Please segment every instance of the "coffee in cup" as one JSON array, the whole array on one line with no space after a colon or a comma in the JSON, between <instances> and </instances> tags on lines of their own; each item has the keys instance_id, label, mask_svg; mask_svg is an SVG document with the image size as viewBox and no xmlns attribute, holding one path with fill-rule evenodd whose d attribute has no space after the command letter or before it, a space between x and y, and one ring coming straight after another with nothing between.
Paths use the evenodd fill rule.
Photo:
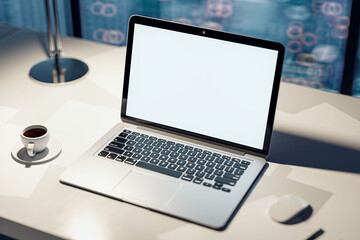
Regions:
<instances>
[{"instance_id":1,"label":"coffee in cup","mask_svg":"<svg viewBox=\"0 0 360 240\"><path fill-rule=\"evenodd\" d=\"M39 125L31 125L23 130L21 134L21 138L22 142L27 150L28 155L31 157L35 156L35 154L41 152L46 149L46 147L49 141L49 135L50 137L48 130L45 126Z\"/></svg>"}]
</instances>

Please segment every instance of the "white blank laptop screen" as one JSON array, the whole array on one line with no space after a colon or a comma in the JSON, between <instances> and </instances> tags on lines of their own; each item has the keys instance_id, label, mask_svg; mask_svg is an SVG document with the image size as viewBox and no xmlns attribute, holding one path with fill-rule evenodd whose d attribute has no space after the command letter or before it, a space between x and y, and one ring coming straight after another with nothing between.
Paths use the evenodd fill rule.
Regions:
<instances>
[{"instance_id":1,"label":"white blank laptop screen","mask_svg":"<svg viewBox=\"0 0 360 240\"><path fill-rule=\"evenodd\" d=\"M208 136L259 149L263 148L266 127L278 52L273 50L199 36L135 24L128 94L126 115L137 118Z\"/></svg>"}]
</instances>

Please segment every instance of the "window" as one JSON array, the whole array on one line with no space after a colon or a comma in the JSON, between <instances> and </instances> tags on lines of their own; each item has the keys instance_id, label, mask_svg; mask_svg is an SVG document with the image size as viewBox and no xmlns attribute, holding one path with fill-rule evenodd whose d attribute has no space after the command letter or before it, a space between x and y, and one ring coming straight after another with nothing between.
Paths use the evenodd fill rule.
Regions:
<instances>
[{"instance_id":1,"label":"window","mask_svg":"<svg viewBox=\"0 0 360 240\"><path fill-rule=\"evenodd\" d=\"M150 0L67 0L58 2L59 11L62 34L80 36L86 39L121 46L126 45L127 23L130 16L136 14L159 18L209 28L278 41L284 44L286 51L282 77L282 81L298 84L329 91L349 94L360 95L360 63L359 54L356 62L350 56L349 45L351 50L357 49L350 40L355 37L351 35L355 26L359 27L360 17L352 13L360 10L358 1L344 0ZM0 21L45 32L45 17L42 0L23 1L17 0L7 0L0 2ZM32 16L32 20L26 19L25 15ZM73 22L71 16L75 16ZM20 15L24 17L15 17Z\"/></svg>"}]
</instances>

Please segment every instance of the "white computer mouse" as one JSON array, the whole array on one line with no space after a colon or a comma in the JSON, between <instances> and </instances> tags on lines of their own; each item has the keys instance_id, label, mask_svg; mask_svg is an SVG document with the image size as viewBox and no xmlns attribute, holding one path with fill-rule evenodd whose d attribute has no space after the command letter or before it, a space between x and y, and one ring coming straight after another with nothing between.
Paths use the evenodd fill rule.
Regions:
<instances>
[{"instance_id":1,"label":"white computer mouse","mask_svg":"<svg viewBox=\"0 0 360 240\"><path fill-rule=\"evenodd\" d=\"M285 223L290 221L309 207L309 203L305 200L297 196L291 194L287 194L280 197L269 209L269 213L270 217L276 221L281 223Z\"/></svg>"}]
</instances>

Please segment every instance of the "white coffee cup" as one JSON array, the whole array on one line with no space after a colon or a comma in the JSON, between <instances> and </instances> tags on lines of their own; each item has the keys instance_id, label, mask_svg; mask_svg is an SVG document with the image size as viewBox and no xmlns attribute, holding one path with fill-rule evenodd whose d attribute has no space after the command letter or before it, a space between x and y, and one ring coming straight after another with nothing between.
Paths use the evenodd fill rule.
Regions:
<instances>
[{"instance_id":1,"label":"white coffee cup","mask_svg":"<svg viewBox=\"0 0 360 240\"><path fill-rule=\"evenodd\" d=\"M22 142L27 150L28 155L31 157L35 156L35 154L41 152L46 149L46 147L49 141L49 137L50 137L48 129L44 126L40 125L31 125L24 129L21 133L21 138Z\"/></svg>"}]
</instances>

